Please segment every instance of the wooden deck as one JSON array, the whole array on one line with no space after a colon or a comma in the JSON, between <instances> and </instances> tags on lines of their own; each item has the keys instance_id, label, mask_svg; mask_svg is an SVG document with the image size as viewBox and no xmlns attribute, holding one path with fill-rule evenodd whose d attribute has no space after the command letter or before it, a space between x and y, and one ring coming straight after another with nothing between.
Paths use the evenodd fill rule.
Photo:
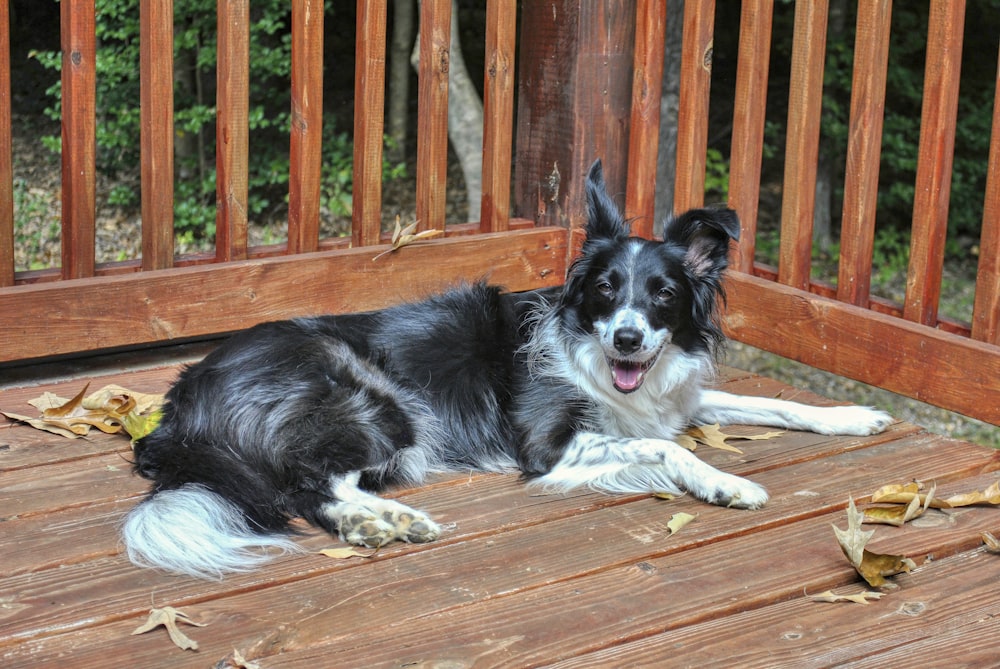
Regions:
<instances>
[{"instance_id":1,"label":"wooden deck","mask_svg":"<svg viewBox=\"0 0 1000 669\"><path fill-rule=\"evenodd\" d=\"M811 667L826 666L987 666L1000 662L1000 602L996 599L1000 557L983 551L980 532L1000 532L1000 509L976 507L928 514L902 528L878 526L871 549L911 556L919 568L894 578L898 588L871 604L811 602L805 595L825 591L858 592L863 585L843 556L830 525L846 526L844 508L850 495L861 501L882 483L936 480L943 495L984 488L996 480L1000 462L993 450L944 438L900 422L881 436L841 439L791 431L773 440L743 443L744 455L700 447L700 456L727 470L749 476L768 487L774 499L761 511L749 512L713 507L689 498L666 501L647 496L616 497L586 492L563 497L530 494L513 475L458 475L398 495L450 526L440 541L424 546L393 545L368 558L332 559L315 553L283 557L258 572L214 583L136 569L121 554L115 525L146 489L146 482L130 474L127 439L101 435L75 442L9 423L0 425L0 651L3 667L217 667L236 650L260 667L671 666ZM23 411L26 400L47 389L73 396L89 377L93 390L110 381L138 391L164 392L177 365L144 367L106 361L102 366L84 366L67 379L35 383L7 378L0 383L0 410ZM176 606L206 627L184 627L201 649L187 652L172 646L163 628L132 637L152 607ZM822 403L822 398L735 370L725 370L723 386L732 391ZM665 522L679 510L698 515L695 521L670 537ZM311 533L301 542L312 550L342 545L333 537Z\"/></svg>"}]
</instances>

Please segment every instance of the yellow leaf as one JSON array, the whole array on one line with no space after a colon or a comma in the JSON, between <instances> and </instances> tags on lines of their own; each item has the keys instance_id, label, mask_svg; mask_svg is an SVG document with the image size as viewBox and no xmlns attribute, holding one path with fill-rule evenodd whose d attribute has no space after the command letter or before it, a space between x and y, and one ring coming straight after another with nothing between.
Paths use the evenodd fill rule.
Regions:
<instances>
[{"instance_id":1,"label":"yellow leaf","mask_svg":"<svg viewBox=\"0 0 1000 669\"><path fill-rule=\"evenodd\" d=\"M830 590L819 594L810 596L810 600L818 602L829 602L833 603L840 602L853 602L867 605L870 600L879 600L883 595L883 593L871 591L864 591L857 593L847 595L834 593Z\"/></svg>"},{"instance_id":2,"label":"yellow leaf","mask_svg":"<svg viewBox=\"0 0 1000 669\"><path fill-rule=\"evenodd\" d=\"M341 547L343 548L323 549L318 552L324 556L336 559L348 559L353 557L370 558L377 552L377 549L369 553L362 553L357 551L352 547Z\"/></svg>"},{"instance_id":3,"label":"yellow leaf","mask_svg":"<svg viewBox=\"0 0 1000 669\"><path fill-rule=\"evenodd\" d=\"M697 441L689 434L685 433L679 435L675 438L675 442L679 445L691 451L695 451L697 447Z\"/></svg>"},{"instance_id":4,"label":"yellow leaf","mask_svg":"<svg viewBox=\"0 0 1000 669\"><path fill-rule=\"evenodd\" d=\"M676 499L676 495L666 492L655 492L652 496L658 499L671 500Z\"/></svg>"},{"instance_id":5,"label":"yellow leaf","mask_svg":"<svg viewBox=\"0 0 1000 669\"><path fill-rule=\"evenodd\" d=\"M694 520L697 516L682 512L673 514L667 524L670 535L677 533L681 529Z\"/></svg>"},{"instance_id":6,"label":"yellow leaf","mask_svg":"<svg viewBox=\"0 0 1000 669\"><path fill-rule=\"evenodd\" d=\"M132 442L134 442L149 434L158 426L162 416L162 410L157 409L148 414L138 415L131 412L122 417L122 425L131 438Z\"/></svg>"},{"instance_id":7,"label":"yellow leaf","mask_svg":"<svg viewBox=\"0 0 1000 669\"><path fill-rule=\"evenodd\" d=\"M936 488L936 483L927 495L919 495L915 494L907 505L872 507L866 508L864 512L864 523L876 523L893 525L898 527L922 515L934 499Z\"/></svg>"},{"instance_id":8,"label":"yellow leaf","mask_svg":"<svg viewBox=\"0 0 1000 669\"><path fill-rule=\"evenodd\" d=\"M110 434L119 433L126 419L137 419L149 415L161 406L164 400L162 395L137 393L116 385L109 385L90 395L86 395L89 383L74 398L67 400L48 392L27 402L42 412L42 416L36 418L5 412L6 417L27 423L33 427L71 438L87 435L91 427Z\"/></svg>"},{"instance_id":9,"label":"yellow leaf","mask_svg":"<svg viewBox=\"0 0 1000 669\"><path fill-rule=\"evenodd\" d=\"M727 433L722 430L719 424L693 426L687 429L681 437L687 437L693 443L700 443L710 447L743 455L743 450L729 444L727 440L760 440L771 439L781 435L783 431L774 431L753 435L736 435ZM695 448L691 446L678 440L679 444L691 450Z\"/></svg>"},{"instance_id":10,"label":"yellow leaf","mask_svg":"<svg viewBox=\"0 0 1000 669\"><path fill-rule=\"evenodd\" d=\"M179 630L178 621L198 627L203 627L207 625L193 621L183 612L172 607L152 608L146 622L135 630L132 635L143 634L161 625L165 627L172 642L181 649L188 650L198 650L198 644Z\"/></svg>"},{"instance_id":11,"label":"yellow leaf","mask_svg":"<svg viewBox=\"0 0 1000 669\"><path fill-rule=\"evenodd\" d=\"M997 481L982 492L976 491L969 493L961 494L950 497L944 500L952 508L957 507L981 504L992 505L1000 505L1000 481Z\"/></svg>"},{"instance_id":12,"label":"yellow leaf","mask_svg":"<svg viewBox=\"0 0 1000 669\"><path fill-rule=\"evenodd\" d=\"M996 553L1000 554L1000 541L991 533L985 530L981 535L987 551L991 553Z\"/></svg>"}]
</instances>

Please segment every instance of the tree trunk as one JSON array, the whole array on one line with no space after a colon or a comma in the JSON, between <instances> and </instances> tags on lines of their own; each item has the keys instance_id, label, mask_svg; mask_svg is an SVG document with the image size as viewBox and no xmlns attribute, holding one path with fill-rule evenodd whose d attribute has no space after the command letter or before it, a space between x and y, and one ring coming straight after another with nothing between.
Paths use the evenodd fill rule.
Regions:
<instances>
[{"instance_id":1,"label":"tree trunk","mask_svg":"<svg viewBox=\"0 0 1000 669\"><path fill-rule=\"evenodd\" d=\"M452 149L458 158L461 166L466 187L468 208L467 220L478 220L481 208L482 184L483 104L472 82L462 54L459 35L457 0L452 0L449 71L448 133ZM419 33L410 59L415 68L419 63Z\"/></svg>"},{"instance_id":2,"label":"tree trunk","mask_svg":"<svg viewBox=\"0 0 1000 669\"><path fill-rule=\"evenodd\" d=\"M405 158L406 145L408 133L409 89L410 74L409 55L413 43L414 23L414 0L393 0L393 27L389 58L388 100L386 119L386 133L391 141L387 149L387 159L393 163L402 162Z\"/></svg>"},{"instance_id":3,"label":"tree trunk","mask_svg":"<svg viewBox=\"0 0 1000 669\"><path fill-rule=\"evenodd\" d=\"M657 179L655 205L656 219L654 223L654 235L661 236L664 219L673 213L674 188L676 173L677 121L678 114L683 26L684 0L667 0L663 80L660 106L661 116L657 165Z\"/></svg>"}]
</instances>

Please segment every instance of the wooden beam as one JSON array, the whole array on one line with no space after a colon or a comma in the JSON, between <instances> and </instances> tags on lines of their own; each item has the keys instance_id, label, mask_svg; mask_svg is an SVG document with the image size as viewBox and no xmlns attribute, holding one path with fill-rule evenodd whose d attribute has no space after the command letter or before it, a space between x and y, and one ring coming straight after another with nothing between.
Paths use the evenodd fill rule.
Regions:
<instances>
[{"instance_id":1,"label":"wooden beam","mask_svg":"<svg viewBox=\"0 0 1000 669\"><path fill-rule=\"evenodd\" d=\"M249 78L249 25L250 17L249 0L220 0L218 4L217 127L216 171L217 178L216 261L221 262L246 258L248 230Z\"/></svg>"},{"instance_id":2,"label":"wooden beam","mask_svg":"<svg viewBox=\"0 0 1000 669\"><path fill-rule=\"evenodd\" d=\"M356 247L379 244L382 210L382 172L384 117L385 44L387 13L386 0L357 0L357 35L367 36L356 41L355 72L354 149L352 219L352 242Z\"/></svg>"},{"instance_id":3,"label":"wooden beam","mask_svg":"<svg viewBox=\"0 0 1000 669\"><path fill-rule=\"evenodd\" d=\"M517 5L516 0L487 0L486 47L484 86L484 136L482 178L482 195L480 216L481 228L484 232L499 232L509 228L511 177L511 153L513 138L513 105L515 86L516 15Z\"/></svg>"},{"instance_id":4,"label":"wooden beam","mask_svg":"<svg viewBox=\"0 0 1000 669\"><path fill-rule=\"evenodd\" d=\"M447 174L449 68L452 1L448 0L423 0L420 4L420 19L418 81L417 178L416 211L418 230L445 229L445 221Z\"/></svg>"},{"instance_id":5,"label":"wooden beam","mask_svg":"<svg viewBox=\"0 0 1000 669\"><path fill-rule=\"evenodd\" d=\"M682 57L679 98L675 180L673 210L675 214L703 206L704 200L710 95L714 42L714 24L715 0L687 0L684 4Z\"/></svg>"},{"instance_id":6,"label":"wooden beam","mask_svg":"<svg viewBox=\"0 0 1000 669\"><path fill-rule=\"evenodd\" d=\"M778 283L737 272L729 272L726 282L727 306L724 323L727 334L735 339L818 368L874 385L975 418L1000 425L1000 347L981 342L788 287Z\"/></svg>"},{"instance_id":7,"label":"wooden beam","mask_svg":"<svg viewBox=\"0 0 1000 669\"><path fill-rule=\"evenodd\" d=\"M173 269L121 276L97 277L76 281L0 288L0 342L0 362L207 336L243 329L259 322L310 314L365 311L424 296L462 281L485 279L516 291L561 284L565 278L568 232L561 228L533 228L527 230L429 241L377 257L386 247L368 247Z\"/></svg>"},{"instance_id":8,"label":"wooden beam","mask_svg":"<svg viewBox=\"0 0 1000 669\"><path fill-rule=\"evenodd\" d=\"M14 285L15 279L14 244L13 222L14 218L13 195L12 138L10 59L9 3L0 6L0 286Z\"/></svg>"}]
</instances>

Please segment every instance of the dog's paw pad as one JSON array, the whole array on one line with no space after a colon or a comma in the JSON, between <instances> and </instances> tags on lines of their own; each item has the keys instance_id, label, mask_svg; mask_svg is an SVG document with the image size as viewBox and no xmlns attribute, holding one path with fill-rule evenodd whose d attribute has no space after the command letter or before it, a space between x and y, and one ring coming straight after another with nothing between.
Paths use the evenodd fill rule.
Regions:
<instances>
[{"instance_id":1,"label":"dog's paw pad","mask_svg":"<svg viewBox=\"0 0 1000 669\"><path fill-rule=\"evenodd\" d=\"M340 532L342 539L346 542L371 548L376 548L386 545L395 538L395 527L371 514L361 513L356 513L345 516L340 522Z\"/></svg>"},{"instance_id":2,"label":"dog's paw pad","mask_svg":"<svg viewBox=\"0 0 1000 669\"><path fill-rule=\"evenodd\" d=\"M768 500L769 496L764 488L748 480L733 477L734 480L728 481L717 487L710 501L715 504L732 508L751 509L760 509Z\"/></svg>"},{"instance_id":3,"label":"dog's paw pad","mask_svg":"<svg viewBox=\"0 0 1000 669\"><path fill-rule=\"evenodd\" d=\"M410 543L425 543L436 540L440 534L440 528L422 513L408 509L382 513L384 519L394 525L397 538Z\"/></svg>"}]
</instances>

